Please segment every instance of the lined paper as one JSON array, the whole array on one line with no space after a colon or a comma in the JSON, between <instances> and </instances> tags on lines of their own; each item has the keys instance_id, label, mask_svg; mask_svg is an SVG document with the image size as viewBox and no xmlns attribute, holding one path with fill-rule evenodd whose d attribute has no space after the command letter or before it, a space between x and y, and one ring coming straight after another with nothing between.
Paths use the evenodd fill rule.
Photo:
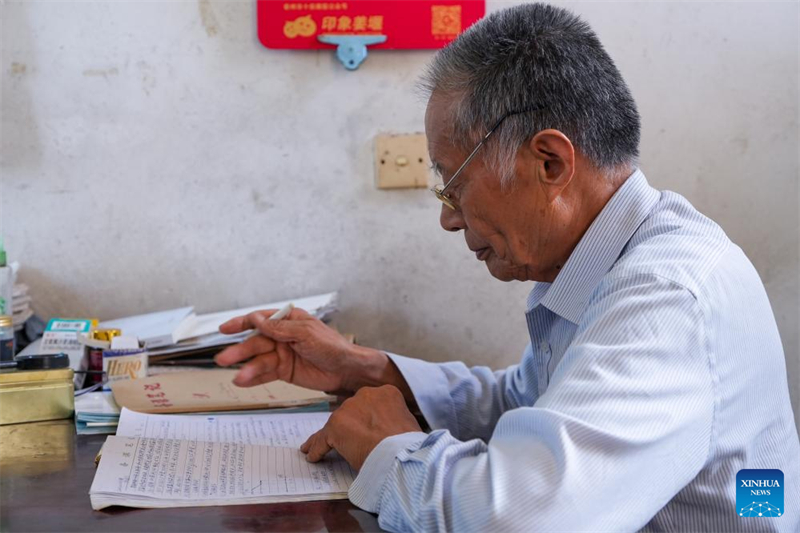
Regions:
<instances>
[{"instance_id":1,"label":"lined paper","mask_svg":"<svg viewBox=\"0 0 800 533\"><path fill-rule=\"evenodd\" d=\"M211 442L207 441L113 436L108 438L103 448L103 454L90 493L93 509L100 509L113 505L140 507L167 507L223 505L316 499L345 498L356 473L341 458L329 458L319 463L308 463L299 449L287 447L255 445L236 442Z\"/></svg>"},{"instance_id":2,"label":"lined paper","mask_svg":"<svg viewBox=\"0 0 800 533\"><path fill-rule=\"evenodd\" d=\"M244 444L297 448L313 434L324 426L330 416L328 412L308 413L236 415L164 415L140 413L123 408L116 436L155 438L213 442L234 442Z\"/></svg>"}]
</instances>

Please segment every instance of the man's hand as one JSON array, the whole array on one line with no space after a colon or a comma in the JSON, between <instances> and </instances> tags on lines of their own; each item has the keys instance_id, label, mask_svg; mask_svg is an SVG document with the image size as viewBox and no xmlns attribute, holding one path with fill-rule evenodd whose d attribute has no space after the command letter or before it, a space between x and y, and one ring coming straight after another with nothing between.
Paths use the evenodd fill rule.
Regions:
<instances>
[{"instance_id":1,"label":"man's hand","mask_svg":"<svg viewBox=\"0 0 800 533\"><path fill-rule=\"evenodd\" d=\"M402 393L395 386L385 385L380 387L368 387L360 389L353 397L348 399L332 414L324 427L308 439L300 448L309 462L318 462L333 448L355 469L360 469L370 452L385 438L403 433L421 431L419 424L408 409Z\"/></svg>"},{"instance_id":2,"label":"man's hand","mask_svg":"<svg viewBox=\"0 0 800 533\"><path fill-rule=\"evenodd\" d=\"M337 332L303 310L295 308L282 320L268 320L277 310L256 311L233 319L220 326L220 332L227 334L234 334L254 328L259 334L225 350L216 356L215 361L220 367L245 362L234 380L235 385L246 387L279 380L313 389L325 391L354 391L363 386L390 384L400 388L408 401L413 401L413 395L403 377L385 353L350 343Z\"/></svg>"},{"instance_id":3,"label":"man's hand","mask_svg":"<svg viewBox=\"0 0 800 533\"><path fill-rule=\"evenodd\" d=\"M301 309L293 309L285 319L271 321L267 319L277 310L257 311L233 319L220 326L220 332L227 334L237 333L253 328L260 333L235 346L229 348L216 356L215 361L221 366L228 366L247 360L233 382L239 386L252 386L277 380L281 380L302 386L330 391L342 388L342 370L350 344L340 335Z\"/></svg>"}]
</instances>

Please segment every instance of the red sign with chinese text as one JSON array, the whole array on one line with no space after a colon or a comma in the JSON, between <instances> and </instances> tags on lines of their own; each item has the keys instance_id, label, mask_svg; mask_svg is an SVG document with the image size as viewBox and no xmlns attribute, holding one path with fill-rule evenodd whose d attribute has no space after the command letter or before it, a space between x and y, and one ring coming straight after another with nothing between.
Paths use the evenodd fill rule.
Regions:
<instances>
[{"instance_id":1,"label":"red sign with chinese text","mask_svg":"<svg viewBox=\"0 0 800 533\"><path fill-rule=\"evenodd\" d=\"M446 45L465 29L482 17L485 12L485 0L363 0L304 2L297 2L277 0L257 0L258 35L262 44L268 48L291 49L319 49L331 47L317 40L318 35L387 35L386 43L370 45L370 49L423 49L440 48Z\"/></svg>"}]
</instances>

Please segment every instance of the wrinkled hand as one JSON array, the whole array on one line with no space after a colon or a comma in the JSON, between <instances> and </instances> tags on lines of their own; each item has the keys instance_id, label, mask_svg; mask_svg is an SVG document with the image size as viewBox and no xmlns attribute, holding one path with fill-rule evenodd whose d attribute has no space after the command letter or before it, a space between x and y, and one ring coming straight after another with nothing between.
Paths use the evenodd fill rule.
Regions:
<instances>
[{"instance_id":1,"label":"wrinkled hand","mask_svg":"<svg viewBox=\"0 0 800 533\"><path fill-rule=\"evenodd\" d=\"M348 382L349 369L360 360L359 350L338 333L303 310L295 308L285 319L272 321L267 319L278 310L257 311L233 319L220 326L220 332L227 334L237 333L253 328L260 333L237 345L228 348L216 356L215 361L219 366L228 366L246 361L233 381L236 385L244 387L280 380L317 390L332 391L351 388Z\"/></svg>"},{"instance_id":2,"label":"wrinkled hand","mask_svg":"<svg viewBox=\"0 0 800 533\"><path fill-rule=\"evenodd\" d=\"M370 452L385 438L403 433L421 431L420 426L407 407L404 397L399 389L391 385L385 385L380 387L367 387L359 389L355 395L342 403L341 407L332 413L326 425L319 431L311 436L300 448L309 462L318 462L333 448L355 469L360 469Z\"/></svg>"}]
</instances>

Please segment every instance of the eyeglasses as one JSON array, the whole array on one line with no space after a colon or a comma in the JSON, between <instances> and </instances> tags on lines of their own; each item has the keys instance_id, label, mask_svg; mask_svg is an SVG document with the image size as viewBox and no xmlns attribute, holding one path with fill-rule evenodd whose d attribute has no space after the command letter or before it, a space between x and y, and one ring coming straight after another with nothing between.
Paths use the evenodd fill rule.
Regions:
<instances>
[{"instance_id":1,"label":"eyeglasses","mask_svg":"<svg viewBox=\"0 0 800 533\"><path fill-rule=\"evenodd\" d=\"M477 154L480 149L486 142L489 138L500 126L507 118L519 114L542 110L545 106L535 106L517 111L509 112L503 115L499 120L488 132L472 151L466 159L456 171L446 184L442 185L436 185L430 189L438 199L445 205L453 210L457 210L458 208L454 200L448 195L445 192Z\"/></svg>"}]
</instances>

